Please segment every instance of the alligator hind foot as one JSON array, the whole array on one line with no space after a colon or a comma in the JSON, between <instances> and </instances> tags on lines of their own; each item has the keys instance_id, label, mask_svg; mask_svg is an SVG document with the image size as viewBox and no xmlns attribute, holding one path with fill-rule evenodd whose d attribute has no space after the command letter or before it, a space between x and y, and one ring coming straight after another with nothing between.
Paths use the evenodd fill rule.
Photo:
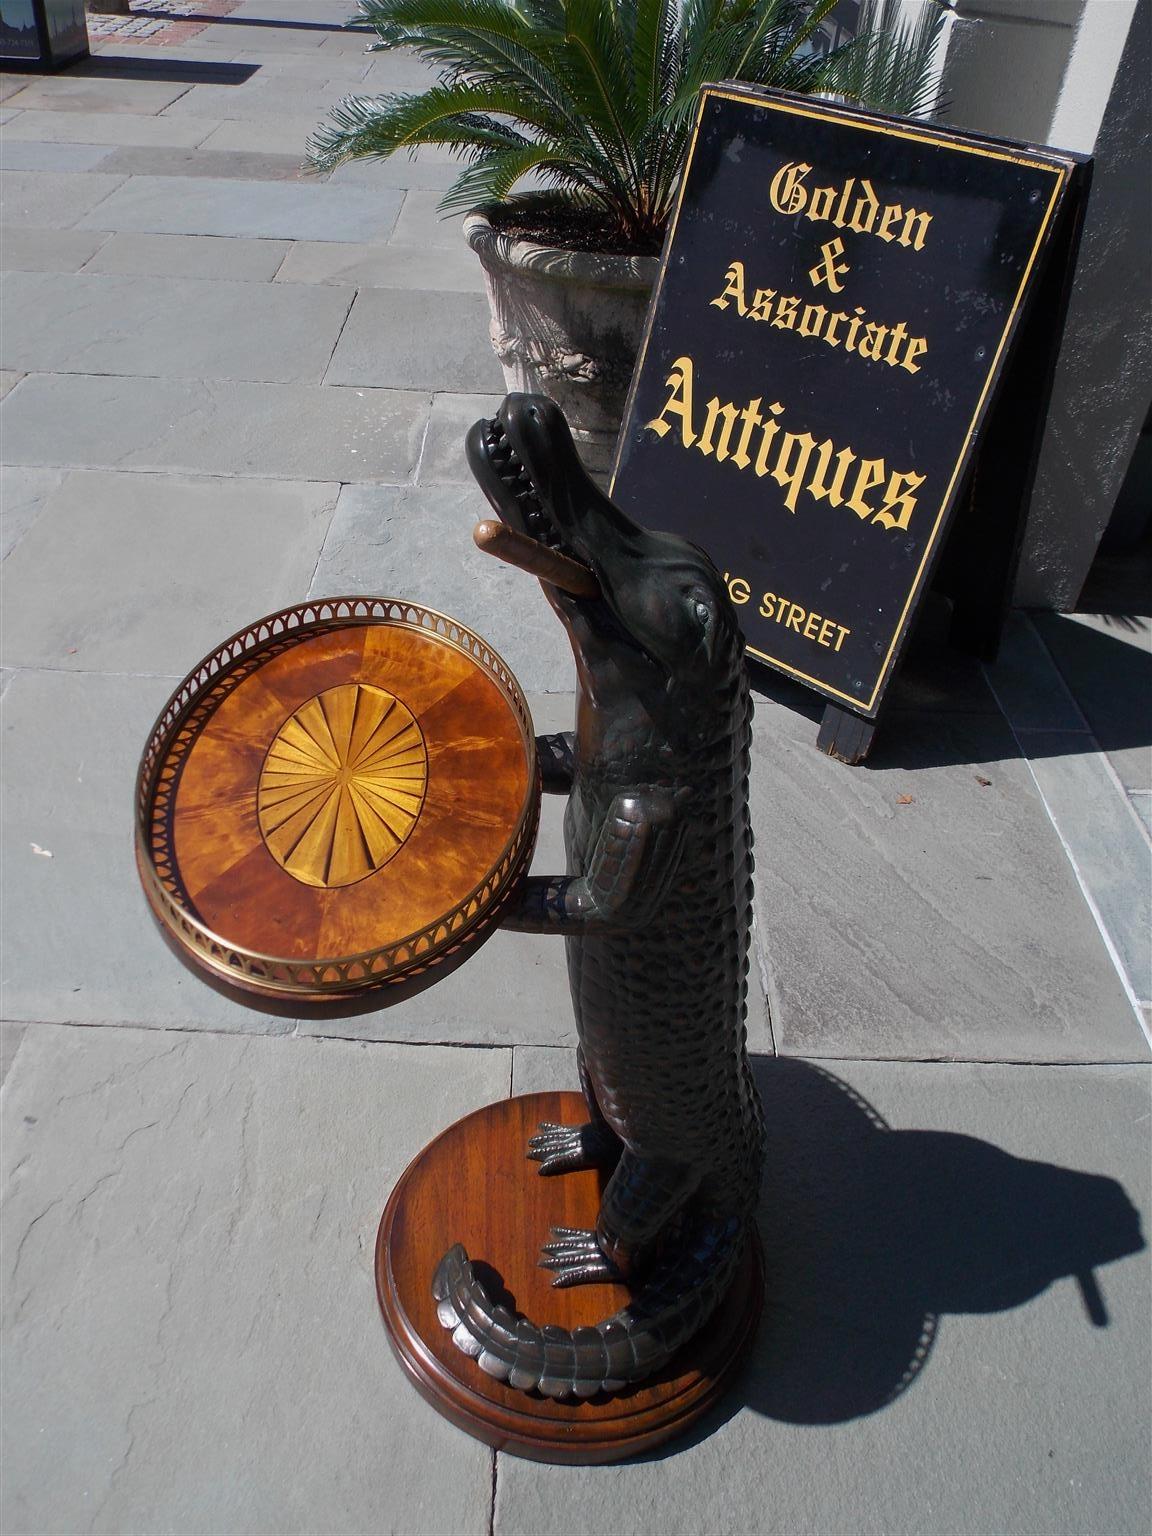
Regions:
<instances>
[{"instance_id":1,"label":"alligator hind foot","mask_svg":"<svg viewBox=\"0 0 1152 1536\"><path fill-rule=\"evenodd\" d=\"M611 1167L619 1157L622 1146L617 1137L604 1123L590 1122L575 1128L551 1122L541 1122L528 1144L527 1157L541 1164L538 1171L541 1175L548 1176L582 1169Z\"/></svg>"},{"instance_id":2,"label":"alligator hind foot","mask_svg":"<svg viewBox=\"0 0 1152 1536\"><path fill-rule=\"evenodd\" d=\"M543 1245L540 1266L556 1273L552 1283L555 1288L567 1288L577 1284L617 1282L624 1278L617 1266L606 1256L601 1248L594 1230L557 1227L551 1230L552 1241Z\"/></svg>"}]
</instances>

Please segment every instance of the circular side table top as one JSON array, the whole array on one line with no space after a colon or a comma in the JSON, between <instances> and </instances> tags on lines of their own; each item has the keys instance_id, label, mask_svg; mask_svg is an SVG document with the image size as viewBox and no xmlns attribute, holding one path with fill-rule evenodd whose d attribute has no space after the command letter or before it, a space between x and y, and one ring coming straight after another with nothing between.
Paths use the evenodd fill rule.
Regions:
<instances>
[{"instance_id":1,"label":"circular side table top","mask_svg":"<svg viewBox=\"0 0 1152 1536\"><path fill-rule=\"evenodd\" d=\"M364 995L377 1007L456 960L486 935L531 855L540 800L531 719L520 689L501 659L466 627L414 604L384 599L335 599L283 611L236 635L186 679L161 715L145 750L137 789L137 855L145 892L168 938L205 978L260 997L309 1004Z\"/></svg>"}]
</instances>

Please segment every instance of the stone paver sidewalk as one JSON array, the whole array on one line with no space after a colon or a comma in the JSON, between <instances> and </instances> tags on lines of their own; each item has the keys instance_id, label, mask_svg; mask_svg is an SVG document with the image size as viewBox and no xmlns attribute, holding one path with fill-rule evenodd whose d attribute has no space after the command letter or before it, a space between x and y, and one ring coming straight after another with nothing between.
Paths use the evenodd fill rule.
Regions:
<instances>
[{"instance_id":1,"label":"stone paver sidewalk","mask_svg":"<svg viewBox=\"0 0 1152 1536\"><path fill-rule=\"evenodd\" d=\"M748 1030L771 1127L762 1227L770 1267L766 1317L743 1385L684 1444L618 1469L550 1469L488 1452L426 1408L390 1357L376 1310L370 1253L382 1202L407 1161L448 1121L507 1092L574 1084L573 1028L560 946L500 934L465 967L409 1005L334 1023L274 1018L230 1005L179 968L151 926L132 866L131 781L149 725L178 679L224 635L305 595L369 592L403 595L456 614L495 643L529 691L538 730L567 726L574 678L563 636L531 582L473 551L469 530L482 505L462 463L462 432L500 396L478 266L435 203L454 172L442 154L314 176L300 168L307 134L340 94L413 88L427 75L414 59L364 54L364 36L342 30L348 0L244 0L172 42L109 38L89 63L55 78L5 76L0 121L4 735L3 1157L4 1391L0 1526L7 1536L91 1531L530 1536L597 1532L962 1535L1145 1532L1149 1522L1149 1058L1147 614L1014 617L1000 664L988 673L924 644L871 765L851 771L815 753L814 703L778 681L759 698L752 774L759 889ZM562 857L556 804L548 802L536 868Z\"/></svg>"}]
</instances>

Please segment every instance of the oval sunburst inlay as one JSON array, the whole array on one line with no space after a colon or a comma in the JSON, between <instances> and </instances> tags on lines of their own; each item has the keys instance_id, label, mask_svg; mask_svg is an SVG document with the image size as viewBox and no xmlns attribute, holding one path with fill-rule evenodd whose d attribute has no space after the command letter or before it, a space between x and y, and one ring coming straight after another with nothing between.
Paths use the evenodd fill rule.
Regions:
<instances>
[{"instance_id":1,"label":"oval sunburst inlay","mask_svg":"<svg viewBox=\"0 0 1152 1536\"><path fill-rule=\"evenodd\" d=\"M412 830L421 809L427 778L427 756L423 735L413 715L401 701L377 686L350 683L325 690L306 702L284 723L267 752L258 787L257 810L261 833L272 856L291 876L308 885L331 888L351 885L376 871L396 853Z\"/></svg>"}]
</instances>

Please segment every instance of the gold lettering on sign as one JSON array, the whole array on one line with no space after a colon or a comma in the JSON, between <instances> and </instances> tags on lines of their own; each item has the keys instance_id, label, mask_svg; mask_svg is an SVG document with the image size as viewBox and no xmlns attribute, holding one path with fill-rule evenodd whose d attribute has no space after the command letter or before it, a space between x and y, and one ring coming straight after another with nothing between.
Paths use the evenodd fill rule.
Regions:
<instances>
[{"instance_id":1,"label":"gold lettering on sign","mask_svg":"<svg viewBox=\"0 0 1152 1536\"><path fill-rule=\"evenodd\" d=\"M761 616L797 633L821 646L839 652L846 637L852 633L851 628L813 611L808 610L800 604L771 592L764 592L758 611Z\"/></svg>"},{"instance_id":2,"label":"gold lettering on sign","mask_svg":"<svg viewBox=\"0 0 1152 1536\"><path fill-rule=\"evenodd\" d=\"M757 611L761 617L793 631L816 646L839 652L852 631L850 627L774 592L763 592ZM752 600L751 586L745 578L726 571L723 576L732 602L738 606L744 606Z\"/></svg>"},{"instance_id":3,"label":"gold lettering on sign","mask_svg":"<svg viewBox=\"0 0 1152 1536\"><path fill-rule=\"evenodd\" d=\"M671 393L660 416L647 424L662 439L670 429L672 424L663 419L670 414L679 417L682 445L688 449L696 442L696 435L692 428L693 400L693 365L690 357L685 356L676 360L666 381Z\"/></svg>"},{"instance_id":4,"label":"gold lettering on sign","mask_svg":"<svg viewBox=\"0 0 1152 1536\"><path fill-rule=\"evenodd\" d=\"M756 288L749 303L744 261L736 259L729 264L720 293L708 302L711 306L749 320L767 323L778 329L794 330L800 335L855 354L868 361L874 361L915 374L920 371L919 359L929 350L926 338L910 336L903 320L888 326L868 318L866 309L855 305L850 312L811 302L799 296L780 295L772 288ZM834 264L828 268L827 283L834 293L841 290L836 277L842 269ZM843 247L839 239L824 246L825 259L834 263L833 245ZM824 281L823 266L812 269L813 282Z\"/></svg>"},{"instance_id":5,"label":"gold lettering on sign","mask_svg":"<svg viewBox=\"0 0 1152 1536\"><path fill-rule=\"evenodd\" d=\"M837 259L845 254L844 243L837 237L821 246L821 260L808 274L814 287L825 283L830 291L836 293L842 292L844 285L838 279L849 272L849 265Z\"/></svg>"},{"instance_id":6,"label":"gold lettering on sign","mask_svg":"<svg viewBox=\"0 0 1152 1536\"><path fill-rule=\"evenodd\" d=\"M800 215L815 223L828 222L837 228L868 235L917 251L924 250L931 214L895 203L882 205L871 182L865 178L848 177L840 186L809 187L808 180L813 168L802 162L788 162L776 172L769 185L770 204L776 212L790 217Z\"/></svg>"},{"instance_id":7,"label":"gold lettering on sign","mask_svg":"<svg viewBox=\"0 0 1152 1536\"><path fill-rule=\"evenodd\" d=\"M770 184L770 200L774 209L782 214L791 215L802 212L808 201L807 193L801 184L804 178L811 173L812 166L797 162L789 162L781 167Z\"/></svg>"},{"instance_id":8,"label":"gold lettering on sign","mask_svg":"<svg viewBox=\"0 0 1152 1536\"><path fill-rule=\"evenodd\" d=\"M695 370L692 358L686 354L676 359L665 382L669 393L661 412L645 425L662 440L678 425L680 445L743 471L751 467L757 479L771 478L783 491L783 506L795 515L803 498L835 508L845 506L862 520L891 531L907 531L926 477L910 470L890 470L884 458L866 458L850 447L837 448L830 438L819 442L809 431L793 431L780 424L787 408L777 400L762 411L763 397L755 397L742 407L714 396L704 404L702 419L698 416L694 397Z\"/></svg>"}]
</instances>

